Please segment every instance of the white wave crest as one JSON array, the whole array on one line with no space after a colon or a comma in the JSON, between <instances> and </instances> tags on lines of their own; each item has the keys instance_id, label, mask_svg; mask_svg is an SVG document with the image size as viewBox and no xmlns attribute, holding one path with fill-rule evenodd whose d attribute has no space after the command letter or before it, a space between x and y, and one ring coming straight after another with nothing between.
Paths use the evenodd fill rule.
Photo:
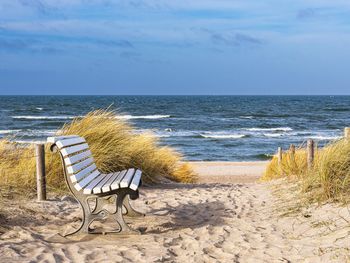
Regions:
<instances>
[{"instance_id":1,"label":"white wave crest","mask_svg":"<svg viewBox=\"0 0 350 263\"><path fill-rule=\"evenodd\" d=\"M247 119L252 119L255 117L251 116L240 116L240 118Z\"/></svg>"},{"instance_id":2,"label":"white wave crest","mask_svg":"<svg viewBox=\"0 0 350 263\"><path fill-rule=\"evenodd\" d=\"M132 115L119 115L121 116L116 116L117 119L156 119L169 118L172 116L168 115L142 115L138 116Z\"/></svg>"},{"instance_id":3,"label":"white wave crest","mask_svg":"<svg viewBox=\"0 0 350 263\"><path fill-rule=\"evenodd\" d=\"M22 116L12 116L13 119L20 119L37 120L41 120L58 119L73 119L79 116L36 116L24 115Z\"/></svg>"},{"instance_id":4,"label":"white wave crest","mask_svg":"<svg viewBox=\"0 0 350 263\"><path fill-rule=\"evenodd\" d=\"M289 127L277 127L275 128L248 128L245 130L252 131L282 131L286 132L294 130L293 129Z\"/></svg>"},{"instance_id":5,"label":"white wave crest","mask_svg":"<svg viewBox=\"0 0 350 263\"><path fill-rule=\"evenodd\" d=\"M221 139L238 139L243 138L247 135L241 134L201 134L199 135L203 137L204 138Z\"/></svg>"},{"instance_id":6,"label":"white wave crest","mask_svg":"<svg viewBox=\"0 0 350 263\"><path fill-rule=\"evenodd\" d=\"M16 130L0 130L0 134L7 134L16 133L20 131L22 131L18 129Z\"/></svg>"},{"instance_id":7,"label":"white wave crest","mask_svg":"<svg viewBox=\"0 0 350 263\"><path fill-rule=\"evenodd\" d=\"M263 135L266 137L273 137L271 138L280 137L284 135L285 134L277 133L264 133Z\"/></svg>"},{"instance_id":8,"label":"white wave crest","mask_svg":"<svg viewBox=\"0 0 350 263\"><path fill-rule=\"evenodd\" d=\"M318 140L337 140L341 138L341 136L323 136L319 135L321 136L310 136L311 139Z\"/></svg>"},{"instance_id":9,"label":"white wave crest","mask_svg":"<svg viewBox=\"0 0 350 263\"><path fill-rule=\"evenodd\" d=\"M41 111L42 110L44 109L41 107L36 107L36 109Z\"/></svg>"}]
</instances>

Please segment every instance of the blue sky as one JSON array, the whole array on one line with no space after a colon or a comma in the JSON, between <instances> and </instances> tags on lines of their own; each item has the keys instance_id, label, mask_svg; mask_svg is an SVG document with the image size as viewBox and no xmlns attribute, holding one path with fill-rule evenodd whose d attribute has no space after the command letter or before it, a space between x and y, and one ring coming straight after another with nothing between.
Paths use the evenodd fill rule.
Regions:
<instances>
[{"instance_id":1,"label":"blue sky","mask_svg":"<svg viewBox=\"0 0 350 263\"><path fill-rule=\"evenodd\" d=\"M228 0L143 0L0 0L0 94L214 94L350 94L350 0L325 1L321 0L246 0L242 1Z\"/></svg>"}]
</instances>

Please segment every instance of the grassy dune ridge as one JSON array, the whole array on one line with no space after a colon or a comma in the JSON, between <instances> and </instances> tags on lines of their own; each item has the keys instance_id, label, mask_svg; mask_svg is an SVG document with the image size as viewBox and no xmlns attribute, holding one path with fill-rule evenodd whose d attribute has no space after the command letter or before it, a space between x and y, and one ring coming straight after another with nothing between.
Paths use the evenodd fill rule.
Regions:
<instances>
[{"instance_id":1,"label":"grassy dune ridge","mask_svg":"<svg viewBox=\"0 0 350 263\"><path fill-rule=\"evenodd\" d=\"M346 202L350 201L350 140L345 138L331 143L322 148L315 151L315 155L313 167L310 169L307 168L307 153L305 148L301 147L295 151L294 159L289 150L283 153L281 165L279 167L277 157L275 155L269 164L263 177L261 178L264 180L269 180L284 177L300 182L300 190L308 200L312 202L333 201L337 201Z\"/></svg>"},{"instance_id":2,"label":"grassy dune ridge","mask_svg":"<svg viewBox=\"0 0 350 263\"><path fill-rule=\"evenodd\" d=\"M101 172L108 173L131 167L140 168L143 172L143 181L146 183L154 183L162 181L165 178L175 181L182 182L194 182L197 178L189 164L182 162L183 159L181 155L173 149L169 147L160 146L157 138L150 133L137 134L133 131L133 127L125 121L116 118L116 112L105 110L98 110L88 113L84 118L76 118L71 122L66 124L59 130L58 135L69 135L76 134L84 137L87 141L93 154L97 166ZM11 142L7 139L1 139L0 144L0 185L22 189L35 190L35 162L33 145L25 146L16 144ZM48 144L46 147L46 167L48 187L57 190L61 190L65 189L65 183L63 177L63 172L59 154L54 154L50 152Z\"/></svg>"}]
</instances>

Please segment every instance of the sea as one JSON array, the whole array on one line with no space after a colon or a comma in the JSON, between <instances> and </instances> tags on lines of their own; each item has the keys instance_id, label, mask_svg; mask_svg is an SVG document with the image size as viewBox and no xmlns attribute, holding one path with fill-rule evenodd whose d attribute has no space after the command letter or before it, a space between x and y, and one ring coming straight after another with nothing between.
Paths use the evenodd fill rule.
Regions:
<instances>
[{"instance_id":1,"label":"sea","mask_svg":"<svg viewBox=\"0 0 350 263\"><path fill-rule=\"evenodd\" d=\"M159 138L159 144L173 147L183 154L186 160L205 161L247 161L266 160L275 154L277 147L288 148L291 143L301 147L309 139L314 139L319 147L338 139L342 137L344 127L350 126L350 96L0 96L0 138L9 138L20 143L28 143L42 141L51 136L64 124L93 110L110 108L118 111L120 118L129 122L135 127L135 133L150 131Z\"/></svg>"}]
</instances>

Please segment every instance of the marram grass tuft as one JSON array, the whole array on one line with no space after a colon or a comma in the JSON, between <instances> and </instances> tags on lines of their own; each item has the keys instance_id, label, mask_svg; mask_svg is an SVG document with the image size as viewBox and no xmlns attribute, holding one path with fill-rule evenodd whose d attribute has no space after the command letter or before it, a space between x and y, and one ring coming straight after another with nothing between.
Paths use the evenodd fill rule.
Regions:
<instances>
[{"instance_id":1,"label":"marram grass tuft","mask_svg":"<svg viewBox=\"0 0 350 263\"><path fill-rule=\"evenodd\" d=\"M320 149L316 149L313 165L311 169L307 169L307 154L305 149L301 148L296 151L294 159L289 150L283 154L281 165L278 165L277 156L274 156L268 165L262 180L269 180L284 177L299 181L301 186L301 191L307 199L311 202L336 201L347 202L350 200L350 139L343 139L331 143Z\"/></svg>"},{"instance_id":2,"label":"marram grass tuft","mask_svg":"<svg viewBox=\"0 0 350 263\"><path fill-rule=\"evenodd\" d=\"M165 179L181 182L186 182L190 183L196 181L197 177L188 163L183 163L181 155L170 147L160 146L157 138L150 133L137 134L133 131L133 127L125 121L117 118L115 111L100 110L88 113L84 118L76 118L70 123L65 124L57 133L59 135L70 135L74 134L82 136L86 139L90 147L97 166L101 172L108 173L131 167L140 168L143 172L143 181L147 184L160 182ZM13 143L3 138L0 142L0 184L3 187L10 187L14 189L22 189L35 190L35 166L34 149L32 145L26 147ZM50 188L56 190L65 190L65 185L63 174L62 165L58 154L50 153L48 144L46 147L46 163L47 183Z\"/></svg>"}]
</instances>

